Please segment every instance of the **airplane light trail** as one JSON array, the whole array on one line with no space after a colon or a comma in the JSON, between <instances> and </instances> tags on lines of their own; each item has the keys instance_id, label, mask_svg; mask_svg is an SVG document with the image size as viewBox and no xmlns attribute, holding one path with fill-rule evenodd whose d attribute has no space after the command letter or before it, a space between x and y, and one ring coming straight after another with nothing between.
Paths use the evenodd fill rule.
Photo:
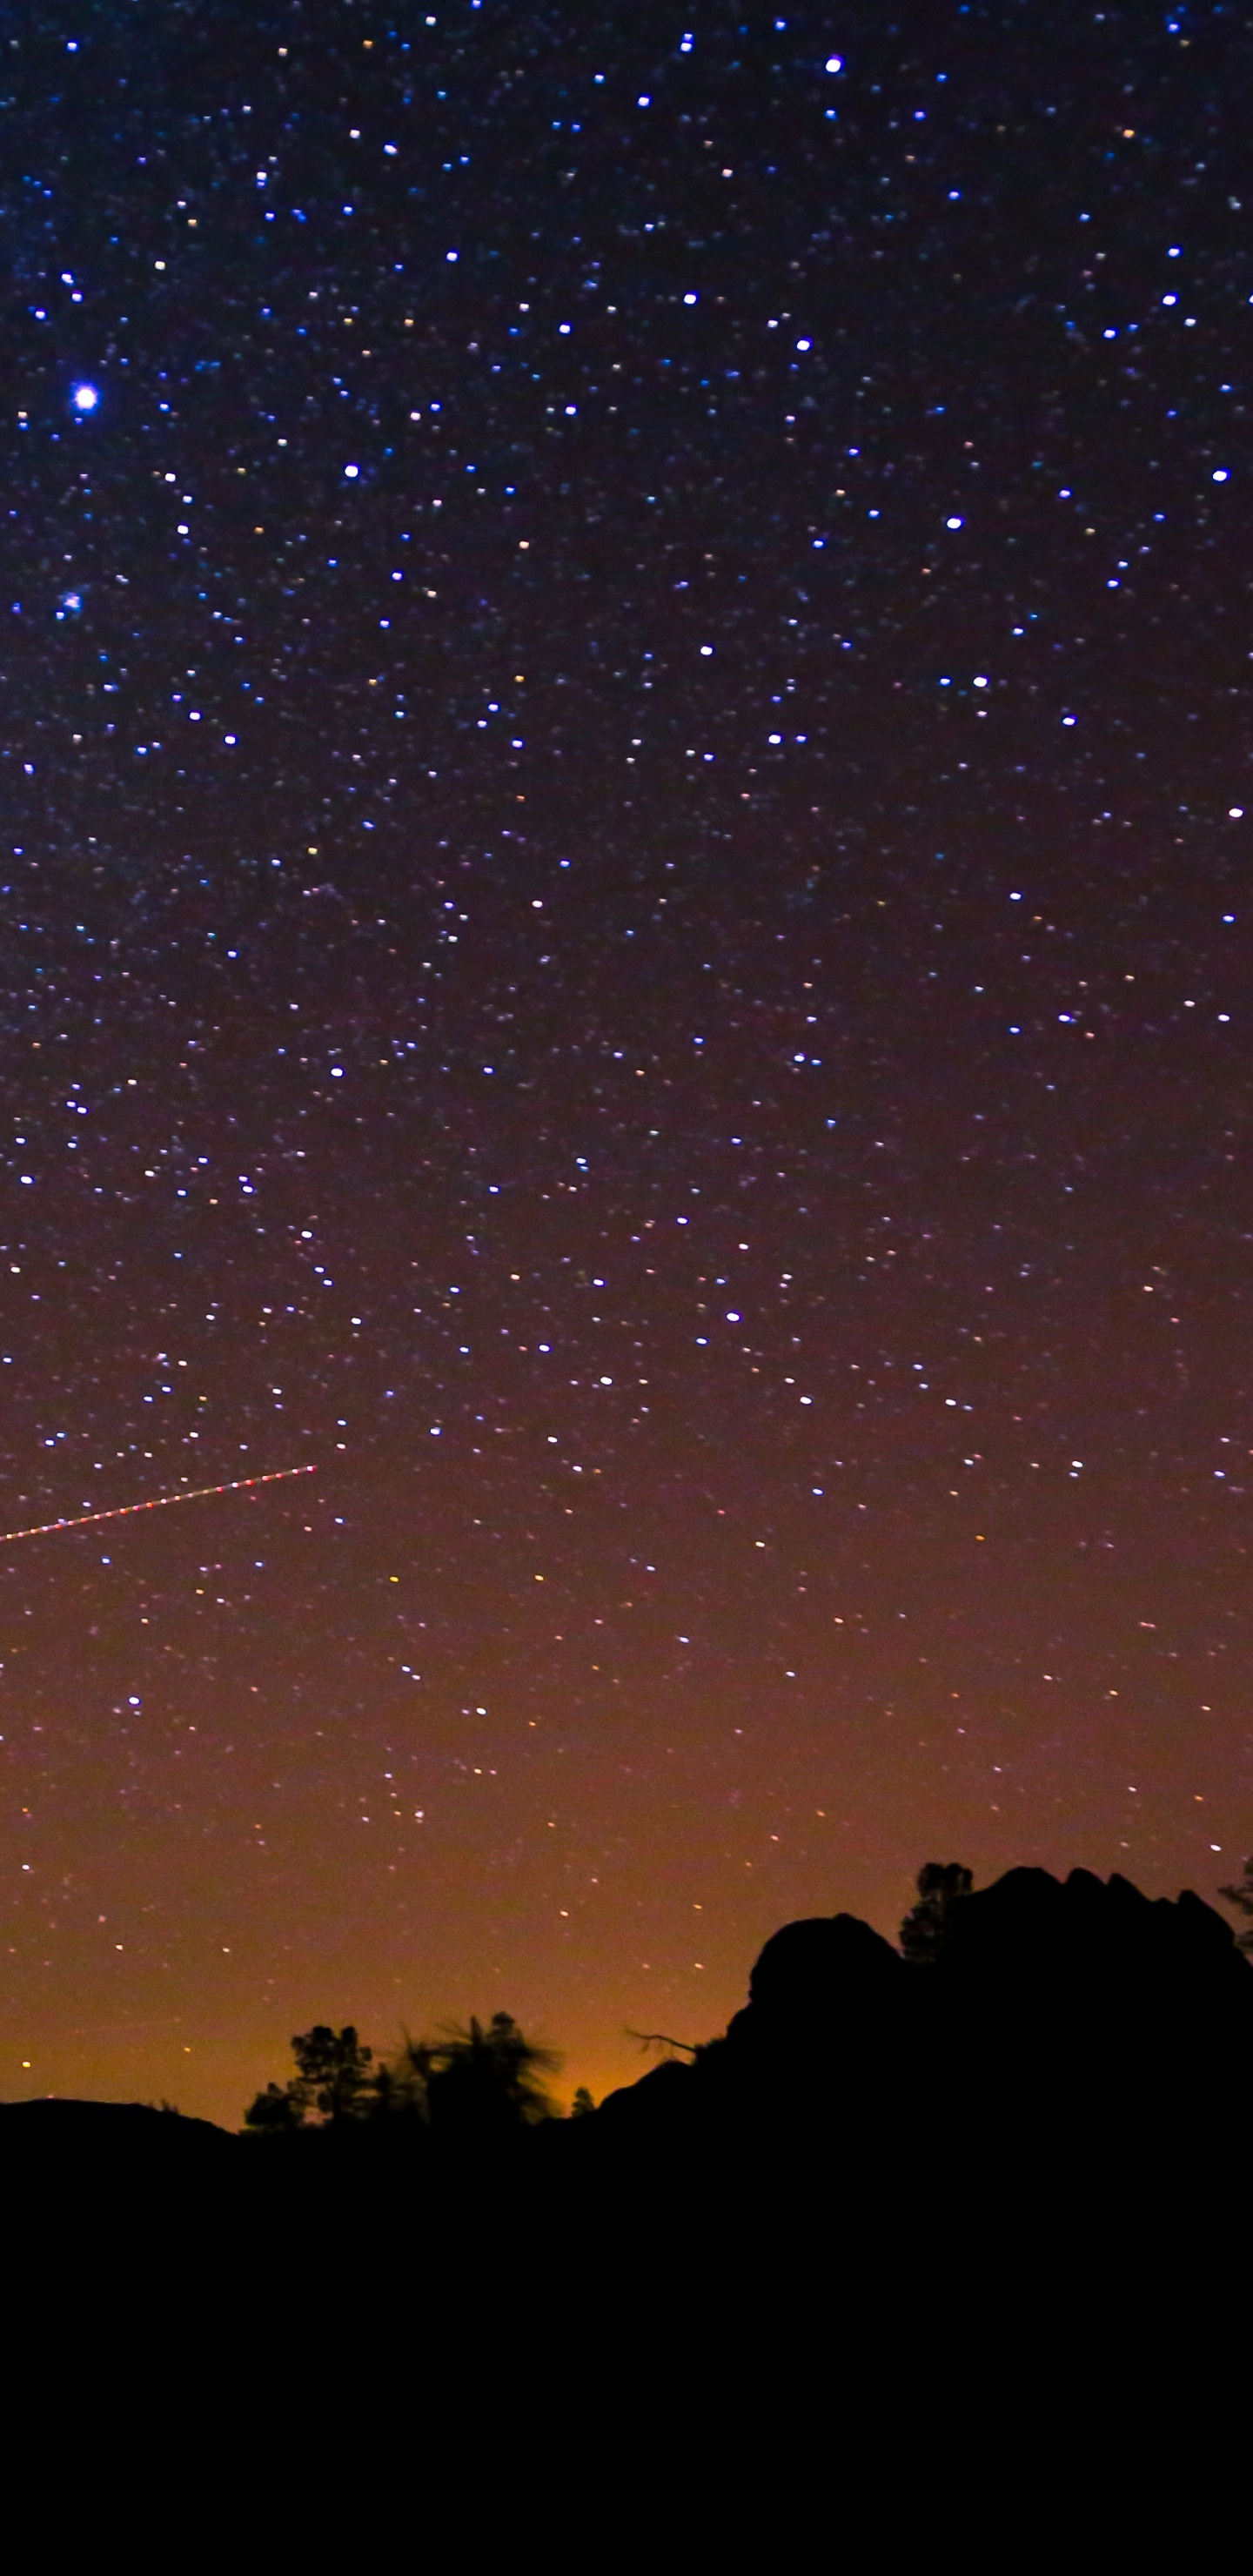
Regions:
<instances>
[{"instance_id":1,"label":"airplane light trail","mask_svg":"<svg viewBox=\"0 0 1253 2576\"><path fill-rule=\"evenodd\" d=\"M0 1546L6 1546L19 1540L98 1523L208 1497L220 1495L316 1472L316 1468L309 1464L161 1497L138 1503L64 1518L0 1535Z\"/></svg>"}]
</instances>

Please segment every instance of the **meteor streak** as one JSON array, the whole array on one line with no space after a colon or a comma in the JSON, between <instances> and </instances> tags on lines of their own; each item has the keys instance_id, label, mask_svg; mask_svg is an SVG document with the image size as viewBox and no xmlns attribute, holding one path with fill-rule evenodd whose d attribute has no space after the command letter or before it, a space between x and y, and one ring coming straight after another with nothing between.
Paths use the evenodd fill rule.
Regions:
<instances>
[{"instance_id":1,"label":"meteor streak","mask_svg":"<svg viewBox=\"0 0 1253 2576\"><path fill-rule=\"evenodd\" d=\"M0 1535L0 1546L6 1546L19 1540L101 1522L271 1483L316 1472L312 1464L285 1470L275 1471L105 1510L67 1517Z\"/></svg>"}]
</instances>

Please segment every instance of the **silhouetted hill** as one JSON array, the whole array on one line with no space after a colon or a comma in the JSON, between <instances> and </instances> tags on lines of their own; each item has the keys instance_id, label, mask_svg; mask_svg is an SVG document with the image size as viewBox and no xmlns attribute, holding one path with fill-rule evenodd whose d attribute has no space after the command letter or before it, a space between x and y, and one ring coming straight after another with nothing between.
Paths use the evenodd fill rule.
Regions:
<instances>
[{"instance_id":1,"label":"silhouetted hill","mask_svg":"<svg viewBox=\"0 0 1253 2576\"><path fill-rule=\"evenodd\" d=\"M102 2103L85 2100L39 2097L14 2104L0 2105L0 2170L7 2181L15 2181L23 2167L30 2176L92 2170L140 2180L163 2173L209 2178L233 2169L243 2142L212 2123L148 2105Z\"/></svg>"},{"instance_id":2,"label":"silhouetted hill","mask_svg":"<svg viewBox=\"0 0 1253 2576\"><path fill-rule=\"evenodd\" d=\"M818 2279L863 2339L903 2303L975 2304L987 2320L1092 2294L1131 2310L1152 2278L1160 2304L1212 2297L1248 2258L1247 2156L1253 2106L1253 1971L1223 1920L1193 1895L1150 1902L1125 1879L1021 1869L943 1909L934 1941L911 1960L848 1914L789 1923L766 1943L727 2033L614 2093L589 2117L476 2133L465 2100L455 2124L381 2113L275 2135L235 2135L146 2106L36 2101L0 2108L0 2183L31 2237L153 2278L173 2245L205 2298L242 2266L254 2293L291 2306L294 2283L312 2268L341 2289L417 2247L424 2297L437 2306L494 2299L501 2268L522 2268L539 2294L579 2303L592 2280L635 2286L651 2271L697 2283L710 2313L733 2289L791 2296Z\"/></svg>"},{"instance_id":3,"label":"silhouetted hill","mask_svg":"<svg viewBox=\"0 0 1253 2576\"><path fill-rule=\"evenodd\" d=\"M1250 2247L1248 2142L1253 2130L1253 1971L1220 1918L1193 1896L1151 1903L1126 1881L1016 1869L979 1894L953 1868L911 1958L845 1913L786 1925L766 1943L726 2034L616 2092L591 2116L475 2131L468 2088L452 2122L391 2110L243 2136L142 2106L35 2101L0 2108L8 2299L38 2386L76 2387L86 2413L115 2391L129 2442L216 2424L211 2456L279 2497L307 2456L412 2461L459 2456L519 2492L594 2468L602 2500L629 2474L644 2497L684 2498L701 2531L766 2499L772 2532L805 2482L874 2564L898 2512L918 2536L977 2523L1004 2487L1086 2529L1097 2496L1111 2537L1124 2530L1129 2463L1146 2496L1168 2459L1226 2469L1247 2447L1235 2416Z\"/></svg>"},{"instance_id":4,"label":"silhouetted hill","mask_svg":"<svg viewBox=\"0 0 1253 2576\"><path fill-rule=\"evenodd\" d=\"M595 2116L536 2138L536 2159L548 2162L553 2232L600 2242L608 2229L633 2266L685 2270L709 2313L725 2313L730 2279L740 2298L782 2301L781 2333L827 2302L884 2370L898 2365L879 2341L885 2316L977 2316L981 2333L1020 2342L1029 2317L1034 2368L1070 2316L1090 2308L1153 2341L1167 2329L1213 2340L1251 2251L1247 2159L1253 2116L1253 1973L1224 1921L1194 1896L1150 1903L1127 1881L1022 1869L956 1904L945 1938L927 1964L910 1964L867 1926L844 1914L787 1925L766 1944L753 1972L748 2003L691 2064L667 2063L609 2097Z\"/></svg>"},{"instance_id":5,"label":"silhouetted hill","mask_svg":"<svg viewBox=\"0 0 1253 2576\"><path fill-rule=\"evenodd\" d=\"M1192 1894L1150 1902L1128 1880L1075 1870L1063 1884L1044 1870L1018 1869L955 1905L946 1939L927 1964L910 1964L866 1924L845 1914L790 1923L768 1940L751 1975L748 2004L690 2064L669 2063L609 2097L593 2121L579 2125L571 2147L592 2158L609 2137L664 2140L696 2125L709 2140L835 2130L847 2145L876 2134L922 2098L947 2099L969 2121L1011 2101L1045 2127L1070 2105L1147 2137L1163 2122L1196 2126L1206 2100L1238 2098L1253 2072L1253 1974L1223 1919Z\"/></svg>"}]
</instances>

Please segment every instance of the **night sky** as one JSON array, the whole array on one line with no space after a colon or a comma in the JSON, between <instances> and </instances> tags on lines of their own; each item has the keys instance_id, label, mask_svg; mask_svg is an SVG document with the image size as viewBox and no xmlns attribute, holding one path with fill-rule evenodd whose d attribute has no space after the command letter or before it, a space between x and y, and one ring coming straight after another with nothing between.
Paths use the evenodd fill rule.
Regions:
<instances>
[{"instance_id":1,"label":"night sky","mask_svg":"<svg viewBox=\"0 0 1253 2576\"><path fill-rule=\"evenodd\" d=\"M308 1464L314 1475L0 1548L1 2090L138 2094L233 2120L309 2021L353 2018L377 2045L445 2018L509 2008L597 2091L641 2067L626 2026L704 2038L741 2002L755 1949L786 1918L846 1907L893 1931L925 1858L1123 1870L1153 1894L1230 1878L1250 1841L1250 839L1251 12L1031 5L765 10L648 6L113 5L9 8L0 40L0 187L6 272L0 606L1 1519L6 1530Z\"/></svg>"}]
</instances>

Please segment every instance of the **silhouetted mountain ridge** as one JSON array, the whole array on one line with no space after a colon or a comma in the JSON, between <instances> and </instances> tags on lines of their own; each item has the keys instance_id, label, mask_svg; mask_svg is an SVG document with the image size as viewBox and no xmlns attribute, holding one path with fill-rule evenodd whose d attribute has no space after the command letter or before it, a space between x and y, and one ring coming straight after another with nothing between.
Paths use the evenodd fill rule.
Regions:
<instances>
[{"instance_id":1,"label":"silhouetted mountain ridge","mask_svg":"<svg viewBox=\"0 0 1253 2576\"><path fill-rule=\"evenodd\" d=\"M951 1906L943 1937L922 1962L912 1962L861 1920L844 1913L787 1924L767 1942L751 1974L748 2004L734 2016L724 2036L608 2097L594 2125L658 2142L694 2123L707 2135L764 2140L795 2130L837 2130L844 2147L900 2136L912 2103L928 2095L960 2103L963 2126L1029 2103L1031 2134L1020 2141L1024 2152L1081 2102L1091 2142L1097 2122L1147 2135L1150 2124L1197 2124L1206 2098L1221 2090L1234 2102L1253 2075L1253 1975L1226 1922L1193 1894L1149 1901L1129 1880L1076 1870L1063 1882L1043 1869L1015 1868L983 1891L964 1894Z\"/></svg>"},{"instance_id":2,"label":"silhouetted mountain ridge","mask_svg":"<svg viewBox=\"0 0 1253 2576\"><path fill-rule=\"evenodd\" d=\"M978 1892L958 1865L930 1864L919 1879L927 1940L909 1956L847 1912L789 1922L767 1940L751 1972L748 2000L721 2036L657 2066L581 2120L537 2119L535 2099L512 2131L487 2083L496 2032L470 2025L455 2116L433 2126L389 2080L379 2095L353 2094L350 2118L285 2134L241 2136L149 2106L39 2100L0 2107L0 2163L9 2175L63 2185L70 2174L176 2194L249 2193L264 2172L267 2202L290 2184L337 2176L348 2191L395 2173L411 2191L422 2166L433 2190L480 2187L489 2169L558 2176L577 2191L626 2171L662 2189L668 2155L699 2155L712 2183L724 2161L802 2146L876 2168L882 2190L915 2136L920 2102L947 2106L929 2152L943 2163L945 2134L970 2141L1011 2130L1017 2161L1056 2151L1064 2133L1071 2158L1117 2145L1142 2157L1185 2135L1200 2139L1219 2099L1233 2119L1253 2084L1253 1969L1224 1920L1193 1893L1150 1901L1128 1879L1018 1867ZM351 2032L311 2036L350 2044L353 2063L370 2059ZM496 2017L515 2054L532 2055L506 2015Z\"/></svg>"}]
</instances>

